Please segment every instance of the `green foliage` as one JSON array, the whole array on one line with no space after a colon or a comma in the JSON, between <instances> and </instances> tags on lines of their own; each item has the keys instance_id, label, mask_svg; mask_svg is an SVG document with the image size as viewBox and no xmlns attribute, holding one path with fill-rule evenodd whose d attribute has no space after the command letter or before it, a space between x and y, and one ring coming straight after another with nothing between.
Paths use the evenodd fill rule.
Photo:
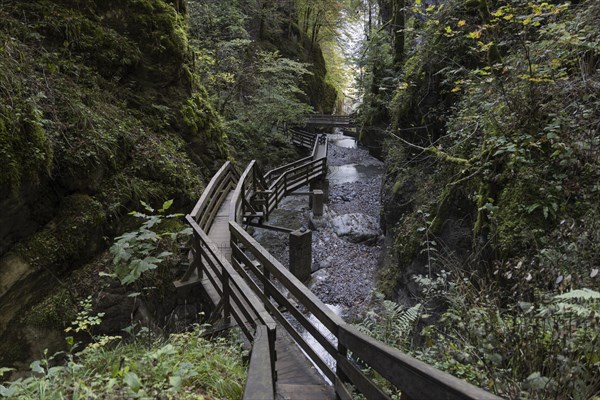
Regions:
<instances>
[{"instance_id":1,"label":"green foliage","mask_svg":"<svg viewBox=\"0 0 600 400\"><path fill-rule=\"evenodd\" d=\"M49 177L53 158L52 149L47 134L43 128L43 115L40 109L35 105L36 99L31 99L23 104L0 104L0 160L3 166L3 172L0 178L0 185L5 185L11 188L13 192L17 192L20 188L22 181L32 185L39 183L41 177ZM3 56L0 60L0 68L9 68Z\"/></svg>"},{"instance_id":2,"label":"green foliage","mask_svg":"<svg viewBox=\"0 0 600 400\"><path fill-rule=\"evenodd\" d=\"M172 205L174 200L167 200L159 210L155 210L145 203L140 202L147 212L156 214L146 214L134 211L129 214L144 221L137 230L125 233L115 239L115 243L110 247L110 252L113 256L114 274L124 286L135 282L147 271L157 269L159 265L174 253L167 251L159 251L165 247L173 247L179 235L190 235L190 229L185 229L178 232L160 232L158 228L168 219L179 218L183 214L164 214Z\"/></svg>"},{"instance_id":3,"label":"green foliage","mask_svg":"<svg viewBox=\"0 0 600 400\"><path fill-rule=\"evenodd\" d=\"M0 385L0 397L5 398L27 399L86 398L109 397L115 399L144 398L173 398L184 399L213 398L241 399L245 377L245 369L238 346L223 338L210 341L203 339L203 330L198 327L190 332L171 335L167 340L152 336L148 342L138 340L131 343L123 343L119 337L100 337L81 352L60 353L32 363L30 367L33 374L29 377L20 379ZM11 369L0 368L0 377Z\"/></svg>"},{"instance_id":4,"label":"green foliage","mask_svg":"<svg viewBox=\"0 0 600 400\"><path fill-rule=\"evenodd\" d=\"M375 292L371 308L366 314L364 318L357 326L359 330L389 345L405 351L410 346L415 328L422 313L422 304L417 304L411 307L404 307L390 300L386 300L383 294ZM370 376L392 399L397 400L401 398L401 394L396 388L374 371L367 367L363 372ZM364 397L361 395L356 397L360 399Z\"/></svg>"},{"instance_id":5,"label":"green foliage","mask_svg":"<svg viewBox=\"0 0 600 400\"><path fill-rule=\"evenodd\" d=\"M271 145L278 143L276 129L288 124L301 124L305 115L313 109L307 104L307 92L305 82L321 79L313 76L309 70L313 69L309 64L295 61L302 58L289 49L284 39L272 37L267 31L278 31L277 21L281 12L265 3L262 10L248 9L236 1L222 4L203 0L190 1L190 37L195 49L197 62L195 72L206 87L219 113L223 116L229 142L239 157L256 158L267 163L277 161L264 157L280 147ZM252 34L256 22L260 25L259 40ZM287 52L285 57L277 48L276 44ZM275 45L266 41L267 36Z\"/></svg>"},{"instance_id":6,"label":"green foliage","mask_svg":"<svg viewBox=\"0 0 600 400\"><path fill-rule=\"evenodd\" d=\"M361 56L357 61L357 68L361 69L361 74L357 78L357 83L358 94L362 101L358 110L358 121L361 125L366 127L379 124L386 121L388 117L387 111L387 105L391 101L393 93L397 80L392 69L393 59L391 52L390 36L386 30L375 30L364 44L360 52Z\"/></svg>"},{"instance_id":7,"label":"green foliage","mask_svg":"<svg viewBox=\"0 0 600 400\"><path fill-rule=\"evenodd\" d=\"M67 333L72 331L76 333L85 332L92 338L92 331L93 327L101 324L102 318L106 313L102 313L92 314L92 297L91 295L86 298L80 301L79 306L79 311L77 314L76 319L72 322L70 327L64 328Z\"/></svg>"},{"instance_id":8,"label":"green foliage","mask_svg":"<svg viewBox=\"0 0 600 400\"><path fill-rule=\"evenodd\" d=\"M600 293L590 290L574 291L551 298L536 297L534 302L522 302L501 311L480 296L474 297L473 289L461 284L457 291L451 291L448 297L454 300L449 310L444 313L437 327L430 326L424 330L427 346L415 353L418 357L458 376L510 398L547 398L557 396L565 396L584 399L596 395L598 390L598 343L600 336L597 299ZM572 298L581 299L581 304L573 303ZM465 296L464 290L470 292Z\"/></svg>"},{"instance_id":9,"label":"green foliage","mask_svg":"<svg viewBox=\"0 0 600 400\"><path fill-rule=\"evenodd\" d=\"M364 319L358 326L360 330L381 341L392 346L402 349L406 347L411 341L411 335L421 314L422 304L417 304L412 307L407 308L393 302L384 298L383 294L375 293L374 300L371 310L368 311Z\"/></svg>"}]
</instances>

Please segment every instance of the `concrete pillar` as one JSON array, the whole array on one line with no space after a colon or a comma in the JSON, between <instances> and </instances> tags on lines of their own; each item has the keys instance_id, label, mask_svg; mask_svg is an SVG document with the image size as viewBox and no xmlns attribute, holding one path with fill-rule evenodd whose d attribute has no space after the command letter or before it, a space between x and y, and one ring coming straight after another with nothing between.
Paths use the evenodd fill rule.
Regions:
<instances>
[{"instance_id":1,"label":"concrete pillar","mask_svg":"<svg viewBox=\"0 0 600 400\"><path fill-rule=\"evenodd\" d=\"M329 192L329 180L327 179L321 179L323 180L312 181L310 184L310 191L314 192L314 190L322 190L323 194L324 202L328 204ZM313 203L313 200L312 195L309 199L309 207L312 207Z\"/></svg>"},{"instance_id":2,"label":"concrete pillar","mask_svg":"<svg viewBox=\"0 0 600 400\"><path fill-rule=\"evenodd\" d=\"M324 205L324 194L322 190L314 190L313 193L312 211L314 216L321 216L323 215Z\"/></svg>"},{"instance_id":3,"label":"concrete pillar","mask_svg":"<svg viewBox=\"0 0 600 400\"><path fill-rule=\"evenodd\" d=\"M324 201L326 203L328 203L329 195L329 185L330 183L328 179L323 179L322 181L322 185L321 190L323 191Z\"/></svg>"},{"instance_id":4,"label":"concrete pillar","mask_svg":"<svg viewBox=\"0 0 600 400\"><path fill-rule=\"evenodd\" d=\"M311 274L312 270L312 231L308 230L297 230L289 233L289 266L290 272L300 280L304 282L307 281Z\"/></svg>"}]
</instances>

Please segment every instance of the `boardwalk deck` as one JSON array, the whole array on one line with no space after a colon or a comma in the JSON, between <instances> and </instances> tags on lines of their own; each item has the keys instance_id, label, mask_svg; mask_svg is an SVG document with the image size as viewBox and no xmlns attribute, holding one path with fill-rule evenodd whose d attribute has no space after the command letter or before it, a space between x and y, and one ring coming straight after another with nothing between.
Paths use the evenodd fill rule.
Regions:
<instances>
[{"instance_id":1,"label":"boardwalk deck","mask_svg":"<svg viewBox=\"0 0 600 400\"><path fill-rule=\"evenodd\" d=\"M275 345L277 357L276 364L277 378L277 400L286 400L335 399L335 395L332 387L326 383L322 377L285 330L283 327L277 329L277 335ZM233 194L233 189L227 196L208 232L208 236L216 245L225 258L230 262L232 252L230 244L229 217L230 204ZM219 295L206 277L202 282L203 287L215 305L219 300Z\"/></svg>"},{"instance_id":2,"label":"boardwalk deck","mask_svg":"<svg viewBox=\"0 0 600 400\"><path fill-rule=\"evenodd\" d=\"M216 245L226 259L231 263L231 249L230 242L229 219L229 213L230 203L233 196L233 189L228 194L217 214L208 233L208 235Z\"/></svg>"},{"instance_id":3,"label":"boardwalk deck","mask_svg":"<svg viewBox=\"0 0 600 400\"><path fill-rule=\"evenodd\" d=\"M183 278L174 284L183 290L199 283L197 269L204 271L202 283L215 308L211 319L237 323L244 336L253 346L244 400L276 400L353 399L348 384L368 399L388 399L379 384L363 373L350 356L357 358L393 386L402 391L402 397L408 399L443 398L449 400L500 400L498 397L438 370L364 334L338 317L292 274L240 226L262 205L264 216L275 209L283 197L291 194L304 185L322 180L326 172L327 139L307 132L292 131L294 144L313 149L310 156L263 174L252 161L240 175L229 161L214 175L192 212L185 217L194 232L190 264ZM326 353L336 361L335 368L328 364L290 321L288 317L312 335ZM303 313L308 311L335 336L336 341L331 341ZM317 365L334 385L329 384L313 364Z\"/></svg>"}]
</instances>

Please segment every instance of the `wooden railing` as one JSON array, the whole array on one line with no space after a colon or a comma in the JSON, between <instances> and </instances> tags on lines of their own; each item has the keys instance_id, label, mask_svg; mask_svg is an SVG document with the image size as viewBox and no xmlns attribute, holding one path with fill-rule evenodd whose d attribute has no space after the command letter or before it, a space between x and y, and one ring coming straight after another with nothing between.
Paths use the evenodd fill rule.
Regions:
<instances>
[{"instance_id":1,"label":"wooden railing","mask_svg":"<svg viewBox=\"0 0 600 400\"><path fill-rule=\"evenodd\" d=\"M430 366L360 332L337 316L246 231L241 224L261 191L267 193L265 207L267 211L276 205L285 194L305 184L315 177L321 178L326 171L325 159L310 159L300 165L294 163L269 176L276 177L268 187L255 162L250 163L242 175L238 175L227 162L209 184L201 199L204 203L194 208L195 214L186 217L194 231L194 260L202 258L203 263L195 262L195 266L213 274L211 281L219 290L224 316L232 315L244 334L254 342L244 399L273 399L276 375L275 366L274 336L276 332L273 318L282 326L334 386L338 399L353 399L352 391L360 393L368 399L389 399L389 397L371 377L374 372L402 392L403 399L471 399L496 400L500 398ZM235 189L230 206L229 230L231 237L231 263L223 259L198 222L203 221L209 225L226 196L221 193L234 185ZM300 326L314 338L334 361L334 365L328 364L307 342L296 326ZM306 315L306 310L314 315L319 324L313 324ZM209 214L205 219L201 215L204 211ZM325 327L329 335L317 325ZM211 205L212 200L221 204ZM317 153L314 146L313 156Z\"/></svg>"},{"instance_id":2,"label":"wooden railing","mask_svg":"<svg viewBox=\"0 0 600 400\"><path fill-rule=\"evenodd\" d=\"M350 116L346 115L336 115L316 114L312 114L308 116L308 120L307 125L333 126L349 126L354 124L354 122Z\"/></svg>"},{"instance_id":3,"label":"wooden railing","mask_svg":"<svg viewBox=\"0 0 600 400\"><path fill-rule=\"evenodd\" d=\"M385 399L389 398L380 387L364 372L367 368L377 373L402 392L406 399L500 399L495 396L448 374L438 370L360 332L337 316L278 261L273 257L240 226L236 224L230 224L232 243L232 262L237 270L246 270L244 277L263 302L265 307L277 321L291 336L313 362L334 385L337 395L342 399L353 399L352 395L346 384L369 399ZM290 316L319 343L335 362L335 366L330 366L310 345L290 321ZM320 325L324 326L334 339L329 339L327 332L323 332L306 317L305 311L312 313ZM359 358L361 367L356 363ZM288 316L279 310L285 310Z\"/></svg>"},{"instance_id":4,"label":"wooden railing","mask_svg":"<svg viewBox=\"0 0 600 400\"><path fill-rule=\"evenodd\" d=\"M242 175L234 196L236 203L231 207L230 218L235 214L236 221L240 224L246 219L250 219L257 216L268 218L271 212L277 208L280 202L284 197L315 180L324 178L327 173L327 152L321 157L317 157L319 145L327 149L327 139L323 135L320 142L317 135L312 134L298 130L292 131L293 137L304 137L303 146L313 149L311 154L304 158L268 172L263 176L255 161L251 162Z\"/></svg>"},{"instance_id":5,"label":"wooden railing","mask_svg":"<svg viewBox=\"0 0 600 400\"><path fill-rule=\"evenodd\" d=\"M191 264L182 281L188 281L195 271L198 280L205 277L217 293L220 299L215 308L214 314L227 321L232 317L248 341L253 344L249 367L249 373L243 400L275 399L275 346L276 324L254 292L223 255L216 244L206 235L228 194L240 181L240 176L230 162L226 162L211 180L192 212L185 217L193 231Z\"/></svg>"},{"instance_id":6,"label":"wooden railing","mask_svg":"<svg viewBox=\"0 0 600 400\"><path fill-rule=\"evenodd\" d=\"M296 129L291 128L290 131L292 135L292 140L291 140L293 144L310 148L314 145L315 139L315 134Z\"/></svg>"}]
</instances>

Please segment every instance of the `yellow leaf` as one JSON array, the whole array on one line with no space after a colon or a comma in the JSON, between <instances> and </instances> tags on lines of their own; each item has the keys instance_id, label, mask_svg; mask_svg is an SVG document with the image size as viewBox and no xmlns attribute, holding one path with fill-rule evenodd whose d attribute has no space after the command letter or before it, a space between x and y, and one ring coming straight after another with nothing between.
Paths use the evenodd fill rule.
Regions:
<instances>
[{"instance_id":1,"label":"yellow leaf","mask_svg":"<svg viewBox=\"0 0 600 400\"><path fill-rule=\"evenodd\" d=\"M507 21L509 21L513 19L514 17L514 15L513 14L510 14L506 15L502 18L505 19Z\"/></svg>"},{"instance_id":2,"label":"yellow leaf","mask_svg":"<svg viewBox=\"0 0 600 400\"><path fill-rule=\"evenodd\" d=\"M457 27L463 27L466 23L466 21L464 20L460 20L457 25L459 26Z\"/></svg>"},{"instance_id":3,"label":"yellow leaf","mask_svg":"<svg viewBox=\"0 0 600 400\"><path fill-rule=\"evenodd\" d=\"M454 93L461 91L462 89L461 87L457 86L455 87L450 91Z\"/></svg>"},{"instance_id":4,"label":"yellow leaf","mask_svg":"<svg viewBox=\"0 0 600 400\"><path fill-rule=\"evenodd\" d=\"M481 36L481 31L476 31L472 32L469 32L467 35L468 38L475 39L479 39Z\"/></svg>"}]
</instances>

